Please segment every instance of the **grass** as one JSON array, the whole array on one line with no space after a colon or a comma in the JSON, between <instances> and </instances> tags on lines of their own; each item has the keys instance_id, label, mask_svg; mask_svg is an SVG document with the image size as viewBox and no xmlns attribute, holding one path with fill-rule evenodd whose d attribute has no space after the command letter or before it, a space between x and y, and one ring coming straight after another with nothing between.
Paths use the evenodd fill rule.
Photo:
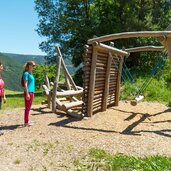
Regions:
<instances>
[{"instance_id":1,"label":"grass","mask_svg":"<svg viewBox=\"0 0 171 171\"><path fill-rule=\"evenodd\" d=\"M94 149L90 149L89 153L88 158L86 156L86 159L82 159L81 161L77 160L76 159L74 163L75 167L75 171L92 171L96 170L111 171L157 171L170 171L171 169L171 159L170 157L160 156L141 157L137 157L122 155L118 154L114 155L112 155L104 151L105 150L96 149L92 148Z\"/></svg>"},{"instance_id":2,"label":"grass","mask_svg":"<svg viewBox=\"0 0 171 171\"><path fill-rule=\"evenodd\" d=\"M21 160L18 159L14 161L14 164L18 164L17 165L21 163Z\"/></svg>"},{"instance_id":3,"label":"grass","mask_svg":"<svg viewBox=\"0 0 171 171\"><path fill-rule=\"evenodd\" d=\"M6 98L7 98L7 102L5 105L4 103L2 107L3 109L10 108L17 108L24 107L24 101L23 92L13 91L9 90L5 90ZM35 93L35 97L33 101L33 105L41 104L42 101L46 99L46 97L44 96L42 96L42 92L41 91L38 91Z\"/></svg>"}]
</instances>

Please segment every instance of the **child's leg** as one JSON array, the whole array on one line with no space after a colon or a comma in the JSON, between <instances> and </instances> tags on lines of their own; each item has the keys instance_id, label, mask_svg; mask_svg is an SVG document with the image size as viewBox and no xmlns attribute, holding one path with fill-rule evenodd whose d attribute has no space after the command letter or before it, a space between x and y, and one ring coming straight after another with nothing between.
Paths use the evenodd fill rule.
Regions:
<instances>
[{"instance_id":1,"label":"child's leg","mask_svg":"<svg viewBox=\"0 0 171 171\"><path fill-rule=\"evenodd\" d=\"M25 104L25 108L24 119L24 123L27 124L29 123L29 113L31 108L34 95L34 93L30 93L29 91L30 99L28 100L26 100L26 93L24 93Z\"/></svg>"}]
</instances>

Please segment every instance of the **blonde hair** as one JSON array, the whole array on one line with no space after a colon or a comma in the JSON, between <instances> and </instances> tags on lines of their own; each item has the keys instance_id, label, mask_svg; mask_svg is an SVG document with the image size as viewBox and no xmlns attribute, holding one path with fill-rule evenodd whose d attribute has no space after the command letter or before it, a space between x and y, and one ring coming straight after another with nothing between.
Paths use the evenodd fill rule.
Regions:
<instances>
[{"instance_id":1,"label":"blonde hair","mask_svg":"<svg viewBox=\"0 0 171 171\"><path fill-rule=\"evenodd\" d=\"M23 72L25 72L29 70L29 66L31 65L35 65L35 62L33 61L28 61L23 67Z\"/></svg>"}]
</instances>

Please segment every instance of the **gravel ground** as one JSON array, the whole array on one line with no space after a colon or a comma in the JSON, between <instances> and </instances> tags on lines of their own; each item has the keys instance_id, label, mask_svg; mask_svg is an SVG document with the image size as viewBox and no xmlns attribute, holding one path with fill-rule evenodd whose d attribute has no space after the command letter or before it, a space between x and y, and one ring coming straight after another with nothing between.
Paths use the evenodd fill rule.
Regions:
<instances>
[{"instance_id":1,"label":"gravel ground","mask_svg":"<svg viewBox=\"0 0 171 171\"><path fill-rule=\"evenodd\" d=\"M53 114L46 107L41 105L33 106L30 118L34 125L29 127L23 127L23 109L10 109L1 111L0 118L0 131L4 133L4 134L0 136L0 171L41 171L74 170L74 160L79 160L87 154L90 148L98 148L103 149L113 154L119 153L129 155L139 156L160 155L171 156L171 109L162 104L156 103L142 102L136 106L132 106L128 103L121 101L119 107L113 107L104 112L99 113L95 115L90 119L77 120L77 119L67 117L65 114L61 113Z\"/></svg>"}]
</instances>

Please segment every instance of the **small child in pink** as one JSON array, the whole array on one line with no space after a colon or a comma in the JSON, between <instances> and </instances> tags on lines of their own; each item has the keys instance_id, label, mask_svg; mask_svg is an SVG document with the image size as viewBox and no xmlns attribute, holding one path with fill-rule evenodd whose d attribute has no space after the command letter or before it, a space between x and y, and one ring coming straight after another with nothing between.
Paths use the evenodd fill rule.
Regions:
<instances>
[{"instance_id":1,"label":"small child in pink","mask_svg":"<svg viewBox=\"0 0 171 171\"><path fill-rule=\"evenodd\" d=\"M2 107L2 99L3 99L5 104L6 100L4 88L5 85L3 80L2 77L1 72L2 74L3 67L3 65L0 61L0 111Z\"/></svg>"}]
</instances>

